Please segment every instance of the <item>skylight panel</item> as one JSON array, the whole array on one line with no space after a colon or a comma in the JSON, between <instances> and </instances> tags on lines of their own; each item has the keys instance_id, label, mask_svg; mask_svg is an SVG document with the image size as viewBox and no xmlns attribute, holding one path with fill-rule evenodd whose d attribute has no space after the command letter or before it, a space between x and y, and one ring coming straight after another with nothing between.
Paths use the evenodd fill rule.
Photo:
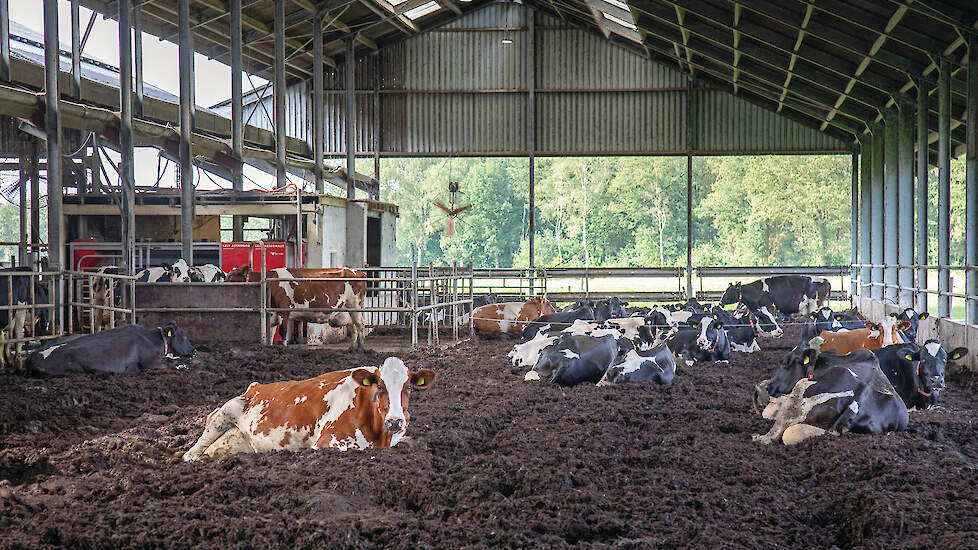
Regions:
<instances>
[{"instance_id":1,"label":"skylight panel","mask_svg":"<svg viewBox=\"0 0 978 550\"><path fill-rule=\"evenodd\" d=\"M617 24L632 30L637 30L637 26L631 22L628 22L624 20L609 14L605 12L602 12L603 16L607 19Z\"/></svg>"},{"instance_id":2,"label":"skylight panel","mask_svg":"<svg viewBox=\"0 0 978 550\"><path fill-rule=\"evenodd\" d=\"M618 0L603 0L607 3L620 8L624 10L629 11L629 7L625 3Z\"/></svg>"},{"instance_id":3,"label":"skylight panel","mask_svg":"<svg viewBox=\"0 0 978 550\"><path fill-rule=\"evenodd\" d=\"M415 20L434 12L440 9L441 7L436 1L432 1L415 8L407 11L403 14L410 19Z\"/></svg>"}]
</instances>

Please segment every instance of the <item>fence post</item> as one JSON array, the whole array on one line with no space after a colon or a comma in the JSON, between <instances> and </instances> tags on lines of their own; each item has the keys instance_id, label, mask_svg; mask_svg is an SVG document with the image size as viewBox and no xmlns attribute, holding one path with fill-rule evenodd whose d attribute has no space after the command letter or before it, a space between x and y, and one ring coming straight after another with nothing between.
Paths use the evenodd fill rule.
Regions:
<instances>
[{"instance_id":1,"label":"fence post","mask_svg":"<svg viewBox=\"0 0 978 550\"><path fill-rule=\"evenodd\" d=\"M74 296L75 285L71 274L64 272L63 275L67 277L68 284L67 291L68 322L67 324L69 333L74 331L74 307L71 303L75 301Z\"/></svg>"},{"instance_id":2,"label":"fence post","mask_svg":"<svg viewBox=\"0 0 978 550\"><path fill-rule=\"evenodd\" d=\"M469 320L470 318L469 327L470 337L474 337L474 314L475 310L474 303L474 270L472 262L468 263L469 277L469 291L470 309Z\"/></svg>"},{"instance_id":3,"label":"fence post","mask_svg":"<svg viewBox=\"0 0 978 550\"><path fill-rule=\"evenodd\" d=\"M260 290L259 312L260 314L260 329L261 333L260 338L261 345L269 345L272 343L268 341L268 319L266 309L266 288L267 284L263 276L258 286Z\"/></svg>"},{"instance_id":4,"label":"fence post","mask_svg":"<svg viewBox=\"0 0 978 550\"><path fill-rule=\"evenodd\" d=\"M412 254L411 277L411 336L412 348L417 346L418 334L418 319L417 305L418 297L418 282L417 255L415 246L413 244L411 248Z\"/></svg>"}]
</instances>

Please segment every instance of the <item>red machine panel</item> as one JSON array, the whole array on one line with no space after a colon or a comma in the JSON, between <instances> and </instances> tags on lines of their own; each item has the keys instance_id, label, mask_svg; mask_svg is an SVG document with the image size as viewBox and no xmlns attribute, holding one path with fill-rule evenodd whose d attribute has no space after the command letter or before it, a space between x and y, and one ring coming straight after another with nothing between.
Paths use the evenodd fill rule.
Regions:
<instances>
[{"instance_id":1,"label":"red machine panel","mask_svg":"<svg viewBox=\"0 0 978 550\"><path fill-rule=\"evenodd\" d=\"M222 242L221 269L227 273L236 265L250 265L254 271L262 271L263 255L267 263L265 268L266 270L286 267L286 249L287 243L281 242L273 242L262 245L257 243L243 242ZM303 245L303 256L305 256L305 245ZM251 257L249 261L249 250L251 250Z\"/></svg>"}]
</instances>

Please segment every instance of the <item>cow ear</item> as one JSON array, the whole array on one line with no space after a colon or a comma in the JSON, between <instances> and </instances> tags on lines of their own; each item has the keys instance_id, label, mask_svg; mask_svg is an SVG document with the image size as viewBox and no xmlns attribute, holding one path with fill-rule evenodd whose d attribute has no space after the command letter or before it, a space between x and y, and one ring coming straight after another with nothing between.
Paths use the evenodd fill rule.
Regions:
<instances>
[{"instance_id":1,"label":"cow ear","mask_svg":"<svg viewBox=\"0 0 978 550\"><path fill-rule=\"evenodd\" d=\"M160 266L161 267L165 270L168 271L172 270L172 265L167 263L161 263Z\"/></svg>"},{"instance_id":2,"label":"cow ear","mask_svg":"<svg viewBox=\"0 0 978 550\"><path fill-rule=\"evenodd\" d=\"M716 319L713 323L713 326L717 329L721 329L723 328L723 324L721 321L717 320Z\"/></svg>"},{"instance_id":3,"label":"cow ear","mask_svg":"<svg viewBox=\"0 0 978 550\"><path fill-rule=\"evenodd\" d=\"M378 381L376 374L366 369L357 369L351 373L351 376L357 385L368 386L376 385Z\"/></svg>"},{"instance_id":4,"label":"cow ear","mask_svg":"<svg viewBox=\"0 0 978 550\"><path fill-rule=\"evenodd\" d=\"M903 358L909 361L915 361L920 359L920 349L915 350L911 348L904 349L904 354Z\"/></svg>"},{"instance_id":5,"label":"cow ear","mask_svg":"<svg viewBox=\"0 0 978 550\"><path fill-rule=\"evenodd\" d=\"M948 355L949 360L955 361L963 357L968 353L968 349L964 347L958 347L950 352Z\"/></svg>"},{"instance_id":6,"label":"cow ear","mask_svg":"<svg viewBox=\"0 0 978 550\"><path fill-rule=\"evenodd\" d=\"M843 321L844 319L843 315L841 314L835 314L834 316L835 320L839 321Z\"/></svg>"},{"instance_id":7,"label":"cow ear","mask_svg":"<svg viewBox=\"0 0 978 550\"><path fill-rule=\"evenodd\" d=\"M813 320L816 320L818 316L818 313L816 312L812 312L814 313L810 313L808 317Z\"/></svg>"},{"instance_id":8,"label":"cow ear","mask_svg":"<svg viewBox=\"0 0 978 550\"><path fill-rule=\"evenodd\" d=\"M698 328L698 322L694 321L690 321L688 324L690 325L690 327L695 329Z\"/></svg>"},{"instance_id":9,"label":"cow ear","mask_svg":"<svg viewBox=\"0 0 978 550\"><path fill-rule=\"evenodd\" d=\"M802 354L802 364L807 367L809 372L813 370L815 362L819 353L815 348L810 348L805 350Z\"/></svg>"},{"instance_id":10,"label":"cow ear","mask_svg":"<svg viewBox=\"0 0 978 550\"><path fill-rule=\"evenodd\" d=\"M436 373L430 369L422 369L409 375L411 387L415 389L427 389L432 384L436 377Z\"/></svg>"},{"instance_id":11,"label":"cow ear","mask_svg":"<svg viewBox=\"0 0 978 550\"><path fill-rule=\"evenodd\" d=\"M899 315L895 313L890 313L889 316L895 318L899 318Z\"/></svg>"},{"instance_id":12,"label":"cow ear","mask_svg":"<svg viewBox=\"0 0 978 550\"><path fill-rule=\"evenodd\" d=\"M929 317L929 313L927 312L923 312L918 315L919 320L924 320L928 318Z\"/></svg>"}]
</instances>

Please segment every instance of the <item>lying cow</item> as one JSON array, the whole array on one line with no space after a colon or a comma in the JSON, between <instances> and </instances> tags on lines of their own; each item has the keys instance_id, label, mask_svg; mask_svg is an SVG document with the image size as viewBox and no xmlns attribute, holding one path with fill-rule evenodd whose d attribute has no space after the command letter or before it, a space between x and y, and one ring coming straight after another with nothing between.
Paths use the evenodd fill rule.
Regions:
<instances>
[{"instance_id":1,"label":"lying cow","mask_svg":"<svg viewBox=\"0 0 978 550\"><path fill-rule=\"evenodd\" d=\"M741 305L732 312L733 317L742 323L746 321L754 330L759 335L768 337L779 338L783 335L784 331L780 326L776 317L765 305L754 311L745 305ZM715 307L714 310L719 309L723 309Z\"/></svg>"},{"instance_id":2,"label":"lying cow","mask_svg":"<svg viewBox=\"0 0 978 550\"><path fill-rule=\"evenodd\" d=\"M540 354L543 350L553 344L560 338L559 334L555 335L551 335L547 332L537 332L532 340L515 345L508 355L511 362L514 367L531 367L536 364Z\"/></svg>"},{"instance_id":3,"label":"lying cow","mask_svg":"<svg viewBox=\"0 0 978 550\"><path fill-rule=\"evenodd\" d=\"M29 369L36 373L50 375L62 375L72 373L129 373L162 366L165 358L192 358L195 354L194 348L183 331L171 321L165 327L147 328L136 325L129 325L97 333L74 336L51 344L32 353L28 358Z\"/></svg>"},{"instance_id":4,"label":"lying cow","mask_svg":"<svg viewBox=\"0 0 978 550\"><path fill-rule=\"evenodd\" d=\"M666 342L673 353L683 358L687 365L692 365L696 360L720 362L728 362L730 357L730 344L723 327L723 323L712 317L703 317L702 319L693 323L690 327L681 329Z\"/></svg>"},{"instance_id":5,"label":"lying cow","mask_svg":"<svg viewBox=\"0 0 978 550\"><path fill-rule=\"evenodd\" d=\"M743 317L739 319L716 305L709 314L699 313L693 314L687 322L691 326L696 325L705 318L711 317L722 323L727 338L730 344L731 351L750 353L761 350L757 341L758 331L753 317L749 312Z\"/></svg>"},{"instance_id":6,"label":"lying cow","mask_svg":"<svg viewBox=\"0 0 978 550\"><path fill-rule=\"evenodd\" d=\"M561 386L570 386L585 382L596 383L602 378L621 350L617 339L613 336L594 337L585 335L563 334L556 343L543 350L532 370L525 375L524 380L528 381L545 379Z\"/></svg>"},{"instance_id":7,"label":"lying cow","mask_svg":"<svg viewBox=\"0 0 978 550\"><path fill-rule=\"evenodd\" d=\"M268 279L269 307L287 311L275 311L270 314L268 341L272 343L276 324L286 328L282 344L287 344L292 334L291 320L328 324L334 327L345 327L351 340L350 349L362 349L365 335L363 314L358 311L328 311L332 309L361 309L366 292L366 283L357 280L333 281L328 279L358 279L367 277L363 272L346 268L321 269L317 268L278 268L267 272ZM261 280L261 273L253 271L249 266L236 267L226 276L229 283ZM288 280L293 278L322 280L304 281ZM321 309L324 311L308 311L311 309Z\"/></svg>"},{"instance_id":8,"label":"lying cow","mask_svg":"<svg viewBox=\"0 0 978 550\"><path fill-rule=\"evenodd\" d=\"M807 315L824 306L828 299L831 289L830 283L825 278L794 275L768 277L746 284L736 283L728 285L720 300L720 305L745 304L752 309L758 309L763 306L774 308L781 313L788 315Z\"/></svg>"},{"instance_id":9,"label":"lying cow","mask_svg":"<svg viewBox=\"0 0 978 550\"><path fill-rule=\"evenodd\" d=\"M670 387L676 374L676 361L672 352L665 344L660 344L654 348L644 351L632 349L617 357L596 385L603 386L633 382L651 381Z\"/></svg>"},{"instance_id":10,"label":"lying cow","mask_svg":"<svg viewBox=\"0 0 978 550\"><path fill-rule=\"evenodd\" d=\"M398 357L388 357L380 367L370 366L331 372L306 380L250 385L245 393L232 399L208 415L203 433L197 441L182 457L184 461L198 460L203 454L214 457L234 453L260 453L273 451L330 448L344 450L394 446L404 437L411 416L407 413L410 389L428 389L437 377L429 368L411 372Z\"/></svg>"},{"instance_id":11,"label":"lying cow","mask_svg":"<svg viewBox=\"0 0 978 550\"><path fill-rule=\"evenodd\" d=\"M899 331L909 326L905 321L898 321L894 318L887 316L878 324L866 321L866 328L842 332L822 331L819 336L824 341L821 345L821 351L833 350L840 355L844 355L858 349L872 350L895 344L905 343Z\"/></svg>"},{"instance_id":12,"label":"lying cow","mask_svg":"<svg viewBox=\"0 0 978 550\"><path fill-rule=\"evenodd\" d=\"M534 323L529 324L522 330L521 337L523 341L528 341L533 339L539 331L545 331L555 328L560 329L564 327L569 326L579 320L595 320L595 314L594 307L589 304L584 304L572 310L564 310L548 314L542 315L536 319Z\"/></svg>"},{"instance_id":13,"label":"lying cow","mask_svg":"<svg viewBox=\"0 0 978 550\"><path fill-rule=\"evenodd\" d=\"M564 307L562 311L568 311L577 309L583 306L591 306L594 312L593 320L604 321L613 318L621 318L627 316L626 312L621 301L618 297L613 297L609 299L597 300L588 299L579 301Z\"/></svg>"},{"instance_id":14,"label":"lying cow","mask_svg":"<svg viewBox=\"0 0 978 550\"><path fill-rule=\"evenodd\" d=\"M844 356L818 352L817 337L811 345L801 344L791 352L767 388L771 396L762 413L765 419L774 420L774 424L767 434L753 436L754 441L767 444L780 440L786 445L793 445L828 432L838 434L848 432L877 434L905 429L909 420L906 406L880 368L874 355L866 350L859 350Z\"/></svg>"},{"instance_id":15,"label":"lying cow","mask_svg":"<svg viewBox=\"0 0 978 550\"><path fill-rule=\"evenodd\" d=\"M909 325L902 331L907 342L916 342L917 338L920 321L927 319L929 316L929 312L918 312L912 308L906 308L899 314L891 314L899 321L904 321Z\"/></svg>"},{"instance_id":16,"label":"lying cow","mask_svg":"<svg viewBox=\"0 0 978 550\"><path fill-rule=\"evenodd\" d=\"M838 332L844 330L852 330L846 328L829 307L824 307L808 315L801 333L801 341L808 341L826 331L831 332ZM858 328L865 328L863 324Z\"/></svg>"},{"instance_id":17,"label":"lying cow","mask_svg":"<svg viewBox=\"0 0 978 550\"><path fill-rule=\"evenodd\" d=\"M555 313L555 308L546 298L539 296L530 299L525 302L507 302L485 305L475 310L473 314L473 326L476 331L484 333L521 333L527 325L537 320L540 316Z\"/></svg>"},{"instance_id":18,"label":"lying cow","mask_svg":"<svg viewBox=\"0 0 978 550\"><path fill-rule=\"evenodd\" d=\"M926 409L936 405L939 393L944 388L944 377L947 361L956 361L967 354L967 348L959 347L948 353L936 339L930 339L921 347L911 344L898 344L871 351L876 355L880 367L904 402L908 409Z\"/></svg>"}]
</instances>

